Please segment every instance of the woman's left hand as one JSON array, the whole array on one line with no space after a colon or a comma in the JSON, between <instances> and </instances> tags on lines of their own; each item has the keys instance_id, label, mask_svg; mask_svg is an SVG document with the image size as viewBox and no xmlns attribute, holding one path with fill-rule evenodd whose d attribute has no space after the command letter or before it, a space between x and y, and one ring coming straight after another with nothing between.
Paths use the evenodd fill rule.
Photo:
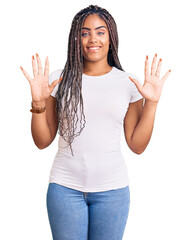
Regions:
<instances>
[{"instance_id":1,"label":"woman's left hand","mask_svg":"<svg viewBox=\"0 0 191 240\"><path fill-rule=\"evenodd\" d=\"M157 58L157 54L155 54L155 55L152 62L151 70L151 74L149 74L149 67L148 56L146 56L145 65L145 80L143 86L142 86L140 82L135 79L133 79L130 77L129 77L131 81L135 84L137 88L140 93L145 99L146 100L153 103L158 103L162 90L163 86L165 81L169 75L171 71L170 69L160 80L160 76L162 61L162 59L159 60L157 67L157 70L156 68Z\"/></svg>"}]
</instances>

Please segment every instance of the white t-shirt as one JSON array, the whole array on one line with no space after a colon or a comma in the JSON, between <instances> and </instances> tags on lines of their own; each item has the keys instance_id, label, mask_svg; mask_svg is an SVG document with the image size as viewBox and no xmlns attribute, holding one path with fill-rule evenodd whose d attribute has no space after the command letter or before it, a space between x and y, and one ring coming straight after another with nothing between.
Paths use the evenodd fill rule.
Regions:
<instances>
[{"instance_id":1,"label":"white t-shirt","mask_svg":"<svg viewBox=\"0 0 191 240\"><path fill-rule=\"evenodd\" d=\"M82 93L84 108L85 119L86 121L85 126L79 136L75 137L72 143L73 157L67 142L59 135L58 149L49 176L49 182L53 182L74 189L85 192L99 192L126 187L129 183L127 168L120 148L121 136L121 132L123 129L123 124L124 118L129 106L129 103L137 101L143 97L138 91L135 85L128 77L129 76L140 81L136 76L113 67L109 73L99 76L90 76L83 74L82 77ZM51 84L54 80L59 79L62 69L60 69L51 73L49 77L49 83ZM51 95L54 97L59 86L57 85ZM79 123L75 133L76 133L80 130Z\"/></svg>"}]
</instances>

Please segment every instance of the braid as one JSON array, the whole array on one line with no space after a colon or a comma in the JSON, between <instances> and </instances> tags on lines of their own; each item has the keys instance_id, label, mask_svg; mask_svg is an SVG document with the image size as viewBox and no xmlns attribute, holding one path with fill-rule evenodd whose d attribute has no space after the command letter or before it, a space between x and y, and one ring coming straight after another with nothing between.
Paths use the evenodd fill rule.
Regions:
<instances>
[{"instance_id":1,"label":"braid","mask_svg":"<svg viewBox=\"0 0 191 240\"><path fill-rule=\"evenodd\" d=\"M91 5L88 7L83 9L77 13L73 19L69 35L68 44L67 60L64 68L60 76L62 79L59 84L57 94L56 92L57 106L56 104L59 125L58 126L59 134L65 141L69 143L70 149L73 156L73 151L71 145L73 141L74 137L79 136L84 127L86 122L84 112L84 108L82 94L82 85L83 63L83 57L81 45L81 31L84 21L88 15L92 14L96 14L105 21L108 27L110 38L111 43L109 48L108 57L108 64L117 68L124 71L121 66L118 56L118 38L117 27L114 19L106 9L101 8L96 5ZM80 110L80 131L76 133L75 132L79 118L77 112L79 106ZM84 121L82 126L82 120Z\"/></svg>"}]
</instances>

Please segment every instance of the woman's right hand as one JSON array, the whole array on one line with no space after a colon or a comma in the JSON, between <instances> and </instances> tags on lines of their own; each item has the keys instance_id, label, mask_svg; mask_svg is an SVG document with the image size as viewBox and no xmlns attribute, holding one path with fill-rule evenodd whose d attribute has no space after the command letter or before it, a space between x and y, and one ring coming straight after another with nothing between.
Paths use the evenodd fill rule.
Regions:
<instances>
[{"instance_id":1,"label":"woman's right hand","mask_svg":"<svg viewBox=\"0 0 191 240\"><path fill-rule=\"evenodd\" d=\"M34 78L31 78L25 70L21 67L20 67L24 75L27 79L29 82L31 88L32 100L34 102L38 104L44 103L45 105L46 100L51 94L55 87L61 80L62 78L55 80L49 87L49 63L48 56L47 58L46 56L44 74L40 58L38 54L36 52L36 55L38 68L37 70L36 62L34 56L32 56L32 65Z\"/></svg>"}]
</instances>

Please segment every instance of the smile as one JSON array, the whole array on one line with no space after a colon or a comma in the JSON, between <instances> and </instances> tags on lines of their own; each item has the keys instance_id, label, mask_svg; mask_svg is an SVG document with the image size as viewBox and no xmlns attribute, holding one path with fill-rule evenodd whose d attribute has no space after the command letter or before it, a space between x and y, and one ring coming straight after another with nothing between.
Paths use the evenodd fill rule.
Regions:
<instances>
[{"instance_id":1,"label":"smile","mask_svg":"<svg viewBox=\"0 0 191 240\"><path fill-rule=\"evenodd\" d=\"M95 47L87 47L88 51L91 52L98 52L101 47L102 46L97 46Z\"/></svg>"}]
</instances>

